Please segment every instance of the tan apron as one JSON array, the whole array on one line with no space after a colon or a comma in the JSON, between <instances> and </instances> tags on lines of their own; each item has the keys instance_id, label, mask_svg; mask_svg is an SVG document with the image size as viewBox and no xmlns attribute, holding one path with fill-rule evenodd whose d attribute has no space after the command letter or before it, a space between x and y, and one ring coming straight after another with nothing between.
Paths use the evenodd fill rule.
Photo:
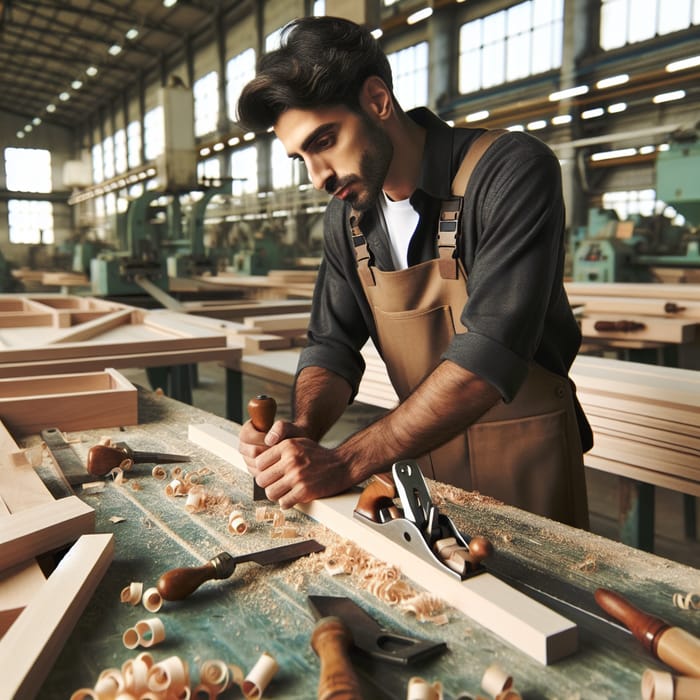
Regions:
<instances>
[{"instance_id":1,"label":"tan apron","mask_svg":"<svg viewBox=\"0 0 700 700\"><path fill-rule=\"evenodd\" d=\"M507 404L501 400L465 432L433 452L416 457L425 476L488 495L525 510L580 527L588 528L588 512L581 444L571 385L568 380L532 362L526 380L514 399ZM452 191L458 199L444 202L439 224L438 243L439 257L399 271L382 271L369 264L369 252L356 215L351 220L359 275L375 320L381 353L397 395L402 402L436 366L454 334L468 332L459 319L467 298L467 277L460 258L454 257L461 206L461 196L466 190L466 183L480 156L501 132L489 131L478 139L467 154L453 183Z\"/></svg>"}]
</instances>

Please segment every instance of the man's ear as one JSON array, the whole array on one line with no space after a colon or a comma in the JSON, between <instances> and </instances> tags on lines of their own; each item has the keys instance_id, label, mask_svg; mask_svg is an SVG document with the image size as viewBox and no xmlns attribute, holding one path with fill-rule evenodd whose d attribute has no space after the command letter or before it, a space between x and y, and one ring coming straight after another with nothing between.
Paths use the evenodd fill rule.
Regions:
<instances>
[{"instance_id":1,"label":"man's ear","mask_svg":"<svg viewBox=\"0 0 700 700\"><path fill-rule=\"evenodd\" d=\"M393 112L393 104L391 92L384 81L379 76L370 76L365 81L362 86L360 93L360 106L370 115L382 121L388 118Z\"/></svg>"}]
</instances>

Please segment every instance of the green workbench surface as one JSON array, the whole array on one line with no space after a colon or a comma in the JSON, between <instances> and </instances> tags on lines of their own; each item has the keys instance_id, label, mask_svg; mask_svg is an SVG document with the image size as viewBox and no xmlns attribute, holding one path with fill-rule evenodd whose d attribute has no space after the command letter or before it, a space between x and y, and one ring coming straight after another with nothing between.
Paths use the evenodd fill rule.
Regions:
<instances>
[{"instance_id":1,"label":"green workbench surface","mask_svg":"<svg viewBox=\"0 0 700 700\"><path fill-rule=\"evenodd\" d=\"M203 486L239 505L250 525L248 534L234 536L227 532L227 516L233 506L220 506L192 515L185 510L185 499L165 496L164 483L151 477L151 465L135 465L122 487L108 480L102 493L78 493L97 510L97 531L115 534L115 558L39 692L41 700L66 700L77 688L92 687L102 669L120 666L144 649L128 650L122 643L122 633L140 620L160 616L166 631L166 641L149 649L157 661L176 654L189 662L193 685L197 682L199 661L215 658L249 671L264 650L273 655L281 666L263 697L308 700L316 697L319 663L308 642L315 623L307 605L307 594L348 595L394 632L448 642L448 652L417 667L405 668L372 662L356 652L353 656L367 699L405 698L410 676L443 682L446 700L465 692L477 695L484 670L495 662L509 674L525 699L640 698L640 678L645 667L666 668L650 657L630 635L620 629L581 620L561 609L557 610L579 624L579 652L546 667L449 607L446 625L417 622L413 616L376 599L352 575L330 576L323 567L322 554L276 566L241 564L229 580L206 583L185 602L166 602L157 614L120 602L120 592L134 580L153 587L161 574L174 567L200 565L221 551L236 553L268 548L297 540L272 539L270 524L256 523L251 480L244 474L187 440L187 426L198 422L232 427L228 421L171 399L139 389L139 426L86 432L74 449L82 455L105 434L138 450L155 450L189 454L193 460L184 469L211 468ZM489 536L496 548L497 557L523 571L523 580L553 585L588 607L595 608L592 593L599 586L613 588L647 611L700 635L700 611L686 611L673 607L672 593L699 590L700 571L507 507L432 484L434 499L465 533ZM299 512L290 511L286 520L297 526L302 537L314 537L328 547L341 541L334 533ZM236 688L223 697L241 697Z\"/></svg>"}]
</instances>

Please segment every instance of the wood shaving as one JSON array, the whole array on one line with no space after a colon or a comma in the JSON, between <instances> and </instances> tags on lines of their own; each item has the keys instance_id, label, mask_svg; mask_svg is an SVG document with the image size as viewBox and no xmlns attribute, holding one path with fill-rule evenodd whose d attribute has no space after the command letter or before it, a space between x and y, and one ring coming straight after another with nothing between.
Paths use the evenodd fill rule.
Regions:
<instances>
[{"instance_id":1,"label":"wood shaving","mask_svg":"<svg viewBox=\"0 0 700 700\"><path fill-rule=\"evenodd\" d=\"M418 621L436 624L443 624L447 622L447 616L443 614L444 602L439 598L426 593L420 593L409 583L401 577L400 571L397 567L391 566L372 557L351 541L342 543L328 547L321 555L326 572L330 575L352 574L363 588L379 599L404 611L414 614Z\"/></svg>"},{"instance_id":2,"label":"wood shaving","mask_svg":"<svg viewBox=\"0 0 700 700\"><path fill-rule=\"evenodd\" d=\"M273 527L270 534L273 539L284 539L298 537L299 535L299 531L297 527L293 525L287 525L280 527Z\"/></svg>"},{"instance_id":3,"label":"wood shaving","mask_svg":"<svg viewBox=\"0 0 700 700\"><path fill-rule=\"evenodd\" d=\"M109 521L116 524L122 522L123 522L127 519L121 516L110 516Z\"/></svg>"},{"instance_id":4,"label":"wood shaving","mask_svg":"<svg viewBox=\"0 0 700 700\"><path fill-rule=\"evenodd\" d=\"M206 492L203 487L195 485L188 489L185 504L185 508L188 512L193 513L199 512L206 509Z\"/></svg>"},{"instance_id":5,"label":"wood shaving","mask_svg":"<svg viewBox=\"0 0 700 700\"><path fill-rule=\"evenodd\" d=\"M151 473L152 477L158 480L165 480L168 476L168 472L162 465L158 465L153 468Z\"/></svg>"},{"instance_id":6,"label":"wood shaving","mask_svg":"<svg viewBox=\"0 0 700 700\"><path fill-rule=\"evenodd\" d=\"M106 484L102 481L97 481L95 482L87 482L82 485L82 490L86 493L98 493L103 492Z\"/></svg>"},{"instance_id":7,"label":"wood shaving","mask_svg":"<svg viewBox=\"0 0 700 700\"><path fill-rule=\"evenodd\" d=\"M115 484L121 486L125 480L123 473L123 469L120 467L115 467L106 475L112 477Z\"/></svg>"},{"instance_id":8,"label":"wood shaving","mask_svg":"<svg viewBox=\"0 0 700 700\"><path fill-rule=\"evenodd\" d=\"M143 490L142 489L142 487L140 483L134 480L129 480L129 484L132 490L137 491Z\"/></svg>"},{"instance_id":9,"label":"wood shaving","mask_svg":"<svg viewBox=\"0 0 700 700\"><path fill-rule=\"evenodd\" d=\"M685 594L681 593L674 593L672 598L674 606L684 610L700 610L700 592L689 592Z\"/></svg>"},{"instance_id":10,"label":"wood shaving","mask_svg":"<svg viewBox=\"0 0 700 700\"><path fill-rule=\"evenodd\" d=\"M245 534L248 529L248 524L240 511L234 510L228 515L228 524L227 529L231 534L240 535Z\"/></svg>"}]
</instances>

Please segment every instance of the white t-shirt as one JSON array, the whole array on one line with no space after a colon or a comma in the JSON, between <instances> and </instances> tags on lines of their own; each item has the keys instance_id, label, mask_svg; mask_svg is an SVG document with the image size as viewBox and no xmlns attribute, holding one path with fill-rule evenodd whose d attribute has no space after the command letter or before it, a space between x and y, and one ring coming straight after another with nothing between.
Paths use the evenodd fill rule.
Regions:
<instances>
[{"instance_id":1,"label":"white t-shirt","mask_svg":"<svg viewBox=\"0 0 700 700\"><path fill-rule=\"evenodd\" d=\"M409 199L394 201L388 198L382 190L382 196L379 201L386 224L390 239L392 256L396 269L404 269L408 267L407 260L407 254L410 241L419 221L419 214L413 207Z\"/></svg>"}]
</instances>

